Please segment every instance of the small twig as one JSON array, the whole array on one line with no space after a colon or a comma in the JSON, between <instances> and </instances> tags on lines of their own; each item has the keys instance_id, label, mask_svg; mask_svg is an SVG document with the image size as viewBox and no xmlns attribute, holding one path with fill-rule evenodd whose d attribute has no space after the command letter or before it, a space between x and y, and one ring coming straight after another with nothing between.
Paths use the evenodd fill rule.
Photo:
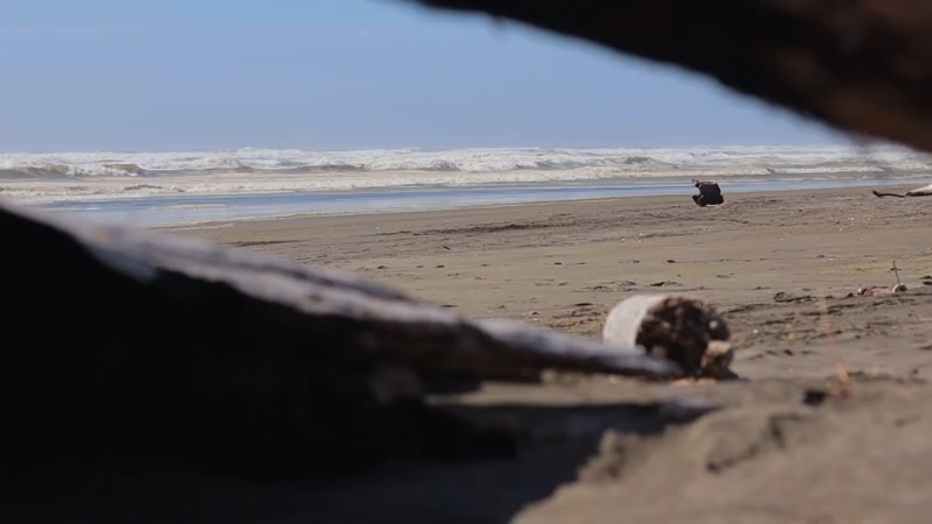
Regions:
<instances>
[{"instance_id":1,"label":"small twig","mask_svg":"<svg viewBox=\"0 0 932 524\"><path fill-rule=\"evenodd\" d=\"M894 271L897 283L891 290L891 294L894 294L908 290L907 288L901 281L896 263L894 259L891 270Z\"/></svg>"},{"instance_id":2,"label":"small twig","mask_svg":"<svg viewBox=\"0 0 932 524\"><path fill-rule=\"evenodd\" d=\"M843 397L848 397L851 393L851 381L847 366L837 346L832 328L826 299L824 294L820 294L819 298L820 316L820 321L822 329L826 336L835 362L836 372L839 384L839 394Z\"/></svg>"}]
</instances>

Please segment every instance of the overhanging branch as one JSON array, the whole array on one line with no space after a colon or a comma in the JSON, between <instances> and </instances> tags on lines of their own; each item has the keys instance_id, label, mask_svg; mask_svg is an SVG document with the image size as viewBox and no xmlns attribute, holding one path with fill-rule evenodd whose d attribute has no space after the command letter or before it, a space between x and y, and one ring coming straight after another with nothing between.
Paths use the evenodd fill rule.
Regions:
<instances>
[{"instance_id":1,"label":"overhanging branch","mask_svg":"<svg viewBox=\"0 0 932 524\"><path fill-rule=\"evenodd\" d=\"M733 90L758 97L850 133L888 139L932 152L932 3L919 0L721 0L710 2L691 0L568 1L516 0L407 0L431 7L486 14L517 21L567 36L581 38L615 50L709 75Z\"/></svg>"}]
</instances>

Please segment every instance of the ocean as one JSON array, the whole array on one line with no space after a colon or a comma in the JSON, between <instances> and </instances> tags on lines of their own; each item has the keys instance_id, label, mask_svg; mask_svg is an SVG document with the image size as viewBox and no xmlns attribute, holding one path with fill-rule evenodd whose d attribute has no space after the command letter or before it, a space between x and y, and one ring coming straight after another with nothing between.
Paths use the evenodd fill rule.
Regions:
<instances>
[{"instance_id":1,"label":"ocean","mask_svg":"<svg viewBox=\"0 0 932 524\"><path fill-rule=\"evenodd\" d=\"M318 151L261 149L150 153L136 152L40 153L0 154L0 196L9 200L49 210L143 226L321 213L441 209L477 205L512 204L596 198L694 193L691 178L712 179L722 184L725 194L745 191L886 185L896 183L922 185L932 182L932 156L896 146L735 146L639 149L502 148L497 149Z\"/></svg>"}]
</instances>

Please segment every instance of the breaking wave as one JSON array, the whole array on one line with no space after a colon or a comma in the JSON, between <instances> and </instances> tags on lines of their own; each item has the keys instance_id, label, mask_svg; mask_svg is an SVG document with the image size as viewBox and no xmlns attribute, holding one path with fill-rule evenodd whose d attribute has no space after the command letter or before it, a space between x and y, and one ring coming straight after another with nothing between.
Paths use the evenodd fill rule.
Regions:
<instances>
[{"instance_id":1,"label":"breaking wave","mask_svg":"<svg viewBox=\"0 0 932 524\"><path fill-rule=\"evenodd\" d=\"M0 196L27 203L124 199L186 195L222 195L284 192L373 190L417 186L489 186L503 184L633 183L669 179L681 184L684 179L706 177L784 181L796 179L863 178L912 178L932 172L932 157L904 148L888 146L860 149L850 146L795 147L783 146L634 149L502 148L498 149L321 151L250 149L191 152L123 153L110 152L0 154Z\"/></svg>"},{"instance_id":2,"label":"breaking wave","mask_svg":"<svg viewBox=\"0 0 932 524\"><path fill-rule=\"evenodd\" d=\"M286 175L395 172L458 173L464 176L477 173L505 173L513 171L573 171L588 170L601 175L642 176L693 173L741 174L745 175L804 172L893 172L903 170L923 170L932 168L931 157L907 149L886 147L866 151L844 146L806 147L750 147L735 147L631 149L566 149L520 148L442 150L403 149L399 150L327 151L245 149L195 152L134 153L95 152L91 153L52 153L0 154L0 180L110 178L146 178L191 175L232 174L279 174Z\"/></svg>"}]
</instances>

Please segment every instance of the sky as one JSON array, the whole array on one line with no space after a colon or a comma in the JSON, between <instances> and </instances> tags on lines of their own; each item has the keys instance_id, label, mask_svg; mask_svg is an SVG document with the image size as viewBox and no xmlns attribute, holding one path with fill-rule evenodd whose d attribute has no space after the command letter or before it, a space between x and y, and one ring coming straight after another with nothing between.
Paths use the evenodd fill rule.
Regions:
<instances>
[{"instance_id":1,"label":"sky","mask_svg":"<svg viewBox=\"0 0 932 524\"><path fill-rule=\"evenodd\" d=\"M229 149L242 147L320 149L507 147L664 147L710 145L817 144L846 143L832 132L747 97L731 94L704 77L614 54L591 45L512 24L496 30L487 18L437 13L396 0L133 0L31 0L0 3L0 151L135 151Z\"/></svg>"}]
</instances>

